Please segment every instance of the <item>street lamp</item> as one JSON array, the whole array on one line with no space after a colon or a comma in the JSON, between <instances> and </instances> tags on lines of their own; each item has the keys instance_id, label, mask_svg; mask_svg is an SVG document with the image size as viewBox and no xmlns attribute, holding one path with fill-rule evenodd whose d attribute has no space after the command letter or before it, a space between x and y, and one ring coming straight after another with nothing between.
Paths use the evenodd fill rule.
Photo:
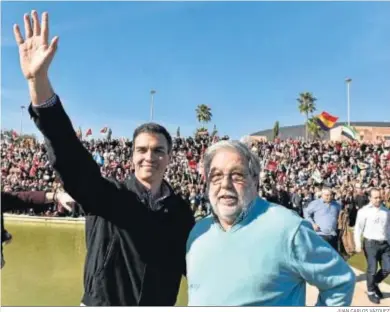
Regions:
<instances>
[{"instance_id":1,"label":"street lamp","mask_svg":"<svg viewBox=\"0 0 390 312\"><path fill-rule=\"evenodd\" d=\"M19 108L21 108L21 113L20 128L20 135L24 134L23 133L23 114L25 108L27 108L23 105Z\"/></svg>"},{"instance_id":2,"label":"street lamp","mask_svg":"<svg viewBox=\"0 0 390 312\"><path fill-rule=\"evenodd\" d=\"M154 95L156 92L156 91L152 89L150 92L151 96L151 100L150 113L150 121L153 121L154 105Z\"/></svg>"},{"instance_id":3,"label":"street lamp","mask_svg":"<svg viewBox=\"0 0 390 312\"><path fill-rule=\"evenodd\" d=\"M350 84L352 81L352 79L351 78L347 78L346 80L345 78L346 85L347 83L347 118L348 126L350 126Z\"/></svg>"}]
</instances>

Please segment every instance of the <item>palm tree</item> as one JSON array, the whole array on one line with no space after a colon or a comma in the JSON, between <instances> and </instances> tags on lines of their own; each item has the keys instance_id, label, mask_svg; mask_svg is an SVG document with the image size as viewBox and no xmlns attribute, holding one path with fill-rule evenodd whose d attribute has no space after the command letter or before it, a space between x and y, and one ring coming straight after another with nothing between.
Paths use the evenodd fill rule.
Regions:
<instances>
[{"instance_id":1,"label":"palm tree","mask_svg":"<svg viewBox=\"0 0 390 312\"><path fill-rule=\"evenodd\" d=\"M323 131L319 125L317 123L314 118L315 117L311 117L308 121L307 124L308 132L312 135L313 139L320 139L323 133Z\"/></svg>"},{"instance_id":2,"label":"palm tree","mask_svg":"<svg viewBox=\"0 0 390 312\"><path fill-rule=\"evenodd\" d=\"M299 98L297 100L299 104L298 108L300 113L306 115L305 133L306 141L308 137L308 128L309 114L313 113L316 109L316 103L314 103L318 100L315 98L311 92L304 92L299 94Z\"/></svg>"},{"instance_id":3,"label":"palm tree","mask_svg":"<svg viewBox=\"0 0 390 312\"><path fill-rule=\"evenodd\" d=\"M211 109L210 107L205 104L200 104L196 109L196 116L198 121L202 124L202 128L205 128L205 124L211 121L212 116Z\"/></svg>"},{"instance_id":4,"label":"palm tree","mask_svg":"<svg viewBox=\"0 0 390 312\"><path fill-rule=\"evenodd\" d=\"M279 135L279 121L276 121L274 125L273 132L273 139L275 140Z\"/></svg>"}]
</instances>

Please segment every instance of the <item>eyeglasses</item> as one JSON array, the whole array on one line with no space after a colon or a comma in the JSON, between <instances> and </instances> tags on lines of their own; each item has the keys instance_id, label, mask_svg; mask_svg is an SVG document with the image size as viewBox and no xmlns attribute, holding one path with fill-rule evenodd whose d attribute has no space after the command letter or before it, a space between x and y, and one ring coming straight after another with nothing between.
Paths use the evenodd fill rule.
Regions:
<instances>
[{"instance_id":1,"label":"eyeglasses","mask_svg":"<svg viewBox=\"0 0 390 312\"><path fill-rule=\"evenodd\" d=\"M225 177L229 178L228 179L234 183L238 184L242 184L246 182L248 175L249 174L244 172L238 171L237 171L225 174L221 172L216 172L209 175L209 180L212 184L217 185L221 184Z\"/></svg>"}]
</instances>

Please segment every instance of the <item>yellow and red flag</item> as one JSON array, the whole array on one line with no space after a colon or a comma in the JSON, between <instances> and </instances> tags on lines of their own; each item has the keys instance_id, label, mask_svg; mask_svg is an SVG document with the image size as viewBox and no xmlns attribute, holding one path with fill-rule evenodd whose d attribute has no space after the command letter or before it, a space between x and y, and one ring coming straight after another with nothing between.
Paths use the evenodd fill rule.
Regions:
<instances>
[{"instance_id":1,"label":"yellow and red flag","mask_svg":"<svg viewBox=\"0 0 390 312\"><path fill-rule=\"evenodd\" d=\"M333 128L338 119L338 117L332 115L324 111L320 114L314 117L317 124L321 127L321 129L325 131L329 131L332 127Z\"/></svg>"}]
</instances>

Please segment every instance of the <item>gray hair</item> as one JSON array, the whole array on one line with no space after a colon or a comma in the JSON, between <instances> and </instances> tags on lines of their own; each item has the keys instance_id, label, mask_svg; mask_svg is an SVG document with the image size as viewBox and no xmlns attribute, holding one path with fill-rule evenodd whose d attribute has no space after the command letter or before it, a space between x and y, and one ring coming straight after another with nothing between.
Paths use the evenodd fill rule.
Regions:
<instances>
[{"instance_id":1,"label":"gray hair","mask_svg":"<svg viewBox=\"0 0 390 312\"><path fill-rule=\"evenodd\" d=\"M327 186L323 186L321 189L321 193L323 194L325 192L330 192L332 195L332 189L331 188Z\"/></svg>"},{"instance_id":2,"label":"gray hair","mask_svg":"<svg viewBox=\"0 0 390 312\"><path fill-rule=\"evenodd\" d=\"M239 153L242 158L246 160L250 176L255 180L256 186L258 185L260 172L260 165L259 158L255 154L251 152L247 145L238 141L232 140L224 140L216 143L210 146L206 151L204 158L204 171L206 178L207 183L208 181L211 167L211 163L214 157L219 150L224 149L231 149Z\"/></svg>"}]
</instances>

